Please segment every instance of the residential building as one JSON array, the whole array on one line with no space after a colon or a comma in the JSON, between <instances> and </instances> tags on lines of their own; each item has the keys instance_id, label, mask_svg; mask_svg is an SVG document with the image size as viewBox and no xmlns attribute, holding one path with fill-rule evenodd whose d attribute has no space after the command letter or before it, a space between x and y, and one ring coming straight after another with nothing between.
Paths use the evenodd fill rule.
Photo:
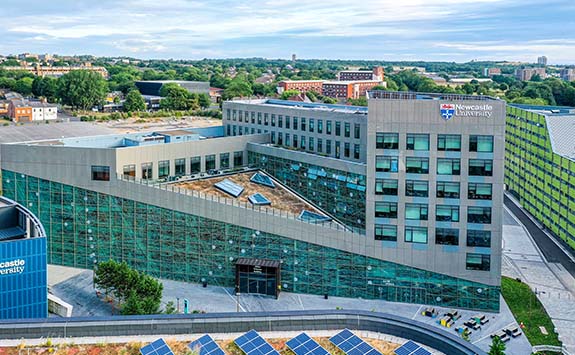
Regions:
<instances>
[{"instance_id":1,"label":"residential building","mask_svg":"<svg viewBox=\"0 0 575 355\"><path fill-rule=\"evenodd\" d=\"M8 108L8 114L13 122L32 122L32 108L27 100L21 99L14 99L9 102Z\"/></svg>"},{"instance_id":2,"label":"residential building","mask_svg":"<svg viewBox=\"0 0 575 355\"><path fill-rule=\"evenodd\" d=\"M191 93L197 93L210 94L210 87L209 82L192 81L172 80L154 80L150 81L136 81L135 84L139 91L144 95L161 96L161 91L162 87L166 84L176 84L186 89Z\"/></svg>"},{"instance_id":3,"label":"residential building","mask_svg":"<svg viewBox=\"0 0 575 355\"><path fill-rule=\"evenodd\" d=\"M41 223L31 210L38 211L38 205L28 205L29 209L5 197L0 197L0 319L44 318L48 317L47 284L47 261L46 252L47 248L45 231Z\"/></svg>"},{"instance_id":4,"label":"residential building","mask_svg":"<svg viewBox=\"0 0 575 355\"><path fill-rule=\"evenodd\" d=\"M84 70L93 71L99 73L102 77L107 78L108 74L106 67L101 67L89 65L65 66L43 66L38 64L36 65L31 65L11 67L3 67L4 70L19 71L25 70L37 76L42 76L59 77L68 73L75 70Z\"/></svg>"},{"instance_id":5,"label":"residential building","mask_svg":"<svg viewBox=\"0 0 575 355\"><path fill-rule=\"evenodd\" d=\"M55 120L58 118L57 114L58 110L57 105L39 101L35 101L24 99L11 99L8 108L8 116L15 122L26 122L50 120Z\"/></svg>"},{"instance_id":6,"label":"residential building","mask_svg":"<svg viewBox=\"0 0 575 355\"><path fill-rule=\"evenodd\" d=\"M350 70L340 71L337 75L337 79L340 81L370 81L372 80L382 82L380 81L384 81L384 68L381 66L377 66L370 70Z\"/></svg>"},{"instance_id":7,"label":"residential building","mask_svg":"<svg viewBox=\"0 0 575 355\"><path fill-rule=\"evenodd\" d=\"M9 107L10 101L6 100L0 100L0 117L9 117Z\"/></svg>"},{"instance_id":8,"label":"residential building","mask_svg":"<svg viewBox=\"0 0 575 355\"><path fill-rule=\"evenodd\" d=\"M547 75L546 76L546 72L545 68L521 68L523 69L518 69L515 71L515 75L517 79L523 81L527 81L531 80L534 75L538 75L542 78L540 79L545 79Z\"/></svg>"},{"instance_id":9,"label":"residential building","mask_svg":"<svg viewBox=\"0 0 575 355\"><path fill-rule=\"evenodd\" d=\"M365 97L366 93L374 87L377 86L385 86L385 83L377 80L367 80L363 81L327 81L323 83L322 90L322 94L325 96L340 99L356 99L360 97Z\"/></svg>"},{"instance_id":10,"label":"residential building","mask_svg":"<svg viewBox=\"0 0 575 355\"><path fill-rule=\"evenodd\" d=\"M312 91L318 94L321 94L324 80L285 80L279 82L277 89L278 93L281 94L286 91L292 90L296 90L302 93L306 93Z\"/></svg>"},{"instance_id":11,"label":"residential building","mask_svg":"<svg viewBox=\"0 0 575 355\"><path fill-rule=\"evenodd\" d=\"M537 58L537 61L538 65L546 66L547 64L548 58L545 56L541 56Z\"/></svg>"},{"instance_id":12,"label":"residential building","mask_svg":"<svg viewBox=\"0 0 575 355\"><path fill-rule=\"evenodd\" d=\"M483 75L489 77L491 77L497 75L501 75L501 69L496 67L491 67L489 68L484 68Z\"/></svg>"},{"instance_id":13,"label":"residential building","mask_svg":"<svg viewBox=\"0 0 575 355\"><path fill-rule=\"evenodd\" d=\"M575 69L573 68L565 68L561 70L560 75L561 79L567 81L575 81Z\"/></svg>"},{"instance_id":14,"label":"residential building","mask_svg":"<svg viewBox=\"0 0 575 355\"><path fill-rule=\"evenodd\" d=\"M505 160L505 183L508 189L519 201L525 210L541 223L545 229L561 239L575 250L575 150L573 144L573 138L575 134L575 108L565 107L519 105L514 104L507 107L506 151Z\"/></svg>"},{"instance_id":15,"label":"residential building","mask_svg":"<svg viewBox=\"0 0 575 355\"><path fill-rule=\"evenodd\" d=\"M224 89L212 87L210 87L209 90L209 95L212 101L218 103L219 103L222 101L222 97L224 90Z\"/></svg>"},{"instance_id":16,"label":"residential building","mask_svg":"<svg viewBox=\"0 0 575 355\"><path fill-rule=\"evenodd\" d=\"M48 258L51 263L92 269L100 260L116 259L156 277L230 287L238 286L241 291L277 295L278 290L311 294L382 299L393 301L498 311L500 294L501 241L505 102L482 96L373 92L368 97L369 108L285 102L278 100L224 102L224 126L205 128L52 140L2 145L2 182L5 195L37 209L48 234ZM298 150L284 143L296 136ZM256 272L263 260L270 272ZM333 153L339 145L339 160ZM260 287L249 288L250 282Z\"/></svg>"}]
</instances>

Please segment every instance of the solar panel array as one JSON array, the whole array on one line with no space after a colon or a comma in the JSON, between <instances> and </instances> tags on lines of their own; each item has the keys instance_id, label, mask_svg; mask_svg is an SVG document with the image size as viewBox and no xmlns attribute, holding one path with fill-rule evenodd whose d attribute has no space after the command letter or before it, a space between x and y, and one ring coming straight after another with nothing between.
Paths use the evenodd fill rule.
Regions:
<instances>
[{"instance_id":1,"label":"solar panel array","mask_svg":"<svg viewBox=\"0 0 575 355\"><path fill-rule=\"evenodd\" d=\"M275 188L275 184L271 178L259 172L256 172L250 179L250 181L259 184L273 188Z\"/></svg>"},{"instance_id":2,"label":"solar panel array","mask_svg":"<svg viewBox=\"0 0 575 355\"><path fill-rule=\"evenodd\" d=\"M234 197L237 197L243 192L244 188L228 179L224 179L224 180L218 182L214 184L214 186L222 191L231 195Z\"/></svg>"},{"instance_id":3,"label":"solar panel array","mask_svg":"<svg viewBox=\"0 0 575 355\"><path fill-rule=\"evenodd\" d=\"M190 343L188 346L196 355L225 355L224 351L220 347L213 339L210 335L207 334Z\"/></svg>"},{"instance_id":4,"label":"solar panel array","mask_svg":"<svg viewBox=\"0 0 575 355\"><path fill-rule=\"evenodd\" d=\"M355 335L347 329L345 329L328 340L341 350L348 355L382 355L382 354L360 338Z\"/></svg>"},{"instance_id":5,"label":"solar panel array","mask_svg":"<svg viewBox=\"0 0 575 355\"><path fill-rule=\"evenodd\" d=\"M410 340L402 345L397 349L393 351L397 355L431 355L431 352L430 352L414 342Z\"/></svg>"},{"instance_id":6,"label":"solar panel array","mask_svg":"<svg viewBox=\"0 0 575 355\"><path fill-rule=\"evenodd\" d=\"M260 193L256 193L248 197L248 199L252 204L257 205L271 205L271 201L265 197L265 196Z\"/></svg>"},{"instance_id":7,"label":"solar panel array","mask_svg":"<svg viewBox=\"0 0 575 355\"><path fill-rule=\"evenodd\" d=\"M298 217L298 219L308 222L313 223L318 223L331 221L331 218L320 214L305 210L303 210Z\"/></svg>"},{"instance_id":8,"label":"solar panel array","mask_svg":"<svg viewBox=\"0 0 575 355\"><path fill-rule=\"evenodd\" d=\"M306 333L302 333L285 343L296 355L330 355L328 351L327 351L307 334Z\"/></svg>"},{"instance_id":9,"label":"solar panel array","mask_svg":"<svg viewBox=\"0 0 575 355\"><path fill-rule=\"evenodd\" d=\"M234 340L235 344L247 355L280 355L267 341L260 336L258 332L254 330L250 330L250 331L239 337Z\"/></svg>"},{"instance_id":10,"label":"solar panel array","mask_svg":"<svg viewBox=\"0 0 575 355\"><path fill-rule=\"evenodd\" d=\"M143 355L175 355L163 339L161 338L145 346L140 349L140 353Z\"/></svg>"}]
</instances>

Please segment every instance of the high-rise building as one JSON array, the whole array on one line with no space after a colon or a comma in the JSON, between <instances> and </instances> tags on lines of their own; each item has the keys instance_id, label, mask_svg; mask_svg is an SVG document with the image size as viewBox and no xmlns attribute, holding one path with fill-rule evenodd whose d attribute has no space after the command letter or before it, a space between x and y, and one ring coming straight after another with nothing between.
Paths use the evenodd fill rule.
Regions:
<instances>
[{"instance_id":1,"label":"high-rise building","mask_svg":"<svg viewBox=\"0 0 575 355\"><path fill-rule=\"evenodd\" d=\"M546 72L545 68L523 68L515 70L515 75L517 79L523 81L527 81L531 80L534 75L539 75L541 79L545 79L547 75L546 76Z\"/></svg>"},{"instance_id":2,"label":"high-rise building","mask_svg":"<svg viewBox=\"0 0 575 355\"><path fill-rule=\"evenodd\" d=\"M546 66L547 64L548 58L545 56L541 56L537 58L537 61L538 65Z\"/></svg>"},{"instance_id":3,"label":"high-rise building","mask_svg":"<svg viewBox=\"0 0 575 355\"><path fill-rule=\"evenodd\" d=\"M501 70L500 68L492 67L490 68L484 68L483 75L489 77L491 77L495 75L501 75Z\"/></svg>"},{"instance_id":4,"label":"high-rise building","mask_svg":"<svg viewBox=\"0 0 575 355\"><path fill-rule=\"evenodd\" d=\"M575 132L575 108L520 105L512 104L507 109L506 149L505 160L505 183L510 192L517 198L523 207L551 232L575 249L575 149L573 143Z\"/></svg>"},{"instance_id":5,"label":"high-rise building","mask_svg":"<svg viewBox=\"0 0 575 355\"><path fill-rule=\"evenodd\" d=\"M501 239L505 102L487 97L441 94L390 93L370 92L368 107L300 103L277 100L235 101L223 103L223 127L66 139L2 145L2 174L4 194L28 206L35 206L48 234L48 256L51 263L91 269L99 260L116 259L157 277L231 287L236 286L243 292L274 294L283 291L376 299L498 311L500 297Z\"/></svg>"},{"instance_id":6,"label":"high-rise building","mask_svg":"<svg viewBox=\"0 0 575 355\"><path fill-rule=\"evenodd\" d=\"M565 68L561 70L560 75L561 79L567 81L575 81L575 69L571 68Z\"/></svg>"},{"instance_id":7,"label":"high-rise building","mask_svg":"<svg viewBox=\"0 0 575 355\"><path fill-rule=\"evenodd\" d=\"M38 211L38 205L28 204L27 208L5 197L0 197L0 319L43 318L48 317L47 284L46 236L43 226L31 210ZM13 180L5 179L9 183L13 183ZM18 194L25 194L25 191L19 191ZM20 180L20 176L14 178Z\"/></svg>"}]
</instances>

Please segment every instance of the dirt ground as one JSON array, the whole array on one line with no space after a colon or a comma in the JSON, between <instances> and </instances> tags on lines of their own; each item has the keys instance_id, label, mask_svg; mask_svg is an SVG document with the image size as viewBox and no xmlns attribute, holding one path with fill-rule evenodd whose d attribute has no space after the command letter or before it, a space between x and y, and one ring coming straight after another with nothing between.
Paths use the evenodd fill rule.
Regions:
<instances>
[{"instance_id":1,"label":"dirt ground","mask_svg":"<svg viewBox=\"0 0 575 355\"><path fill-rule=\"evenodd\" d=\"M163 118L150 118L142 119L146 121L142 123L140 118L130 118L118 121L95 122L97 124L115 130L119 133L133 133L159 130L163 130L183 128L198 128L221 125L223 120L204 117L183 117L183 118L167 117Z\"/></svg>"}]
</instances>

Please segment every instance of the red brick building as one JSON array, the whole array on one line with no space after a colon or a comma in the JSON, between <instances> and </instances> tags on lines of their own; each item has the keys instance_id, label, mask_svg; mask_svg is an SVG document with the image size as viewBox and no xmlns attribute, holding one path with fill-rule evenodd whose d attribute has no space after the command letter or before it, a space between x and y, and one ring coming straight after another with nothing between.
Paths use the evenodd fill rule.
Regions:
<instances>
[{"instance_id":1,"label":"red brick building","mask_svg":"<svg viewBox=\"0 0 575 355\"><path fill-rule=\"evenodd\" d=\"M338 74L338 81L360 81L371 80L384 81L384 68L380 66L375 66L372 71L366 70L354 70L340 71Z\"/></svg>"},{"instance_id":2,"label":"red brick building","mask_svg":"<svg viewBox=\"0 0 575 355\"><path fill-rule=\"evenodd\" d=\"M322 86L324 82L323 80L300 80L294 81L290 80L288 81L280 81L278 84L278 93L280 94L285 91L292 90L296 90L301 93L305 93L309 91L314 91L315 93L322 94Z\"/></svg>"},{"instance_id":3,"label":"red brick building","mask_svg":"<svg viewBox=\"0 0 575 355\"><path fill-rule=\"evenodd\" d=\"M323 87L322 94L325 96L340 99L349 99L351 98L356 99L360 97L365 96L366 92L376 86L385 84L381 82L376 80L366 80L364 81L329 81L323 83Z\"/></svg>"}]
</instances>

